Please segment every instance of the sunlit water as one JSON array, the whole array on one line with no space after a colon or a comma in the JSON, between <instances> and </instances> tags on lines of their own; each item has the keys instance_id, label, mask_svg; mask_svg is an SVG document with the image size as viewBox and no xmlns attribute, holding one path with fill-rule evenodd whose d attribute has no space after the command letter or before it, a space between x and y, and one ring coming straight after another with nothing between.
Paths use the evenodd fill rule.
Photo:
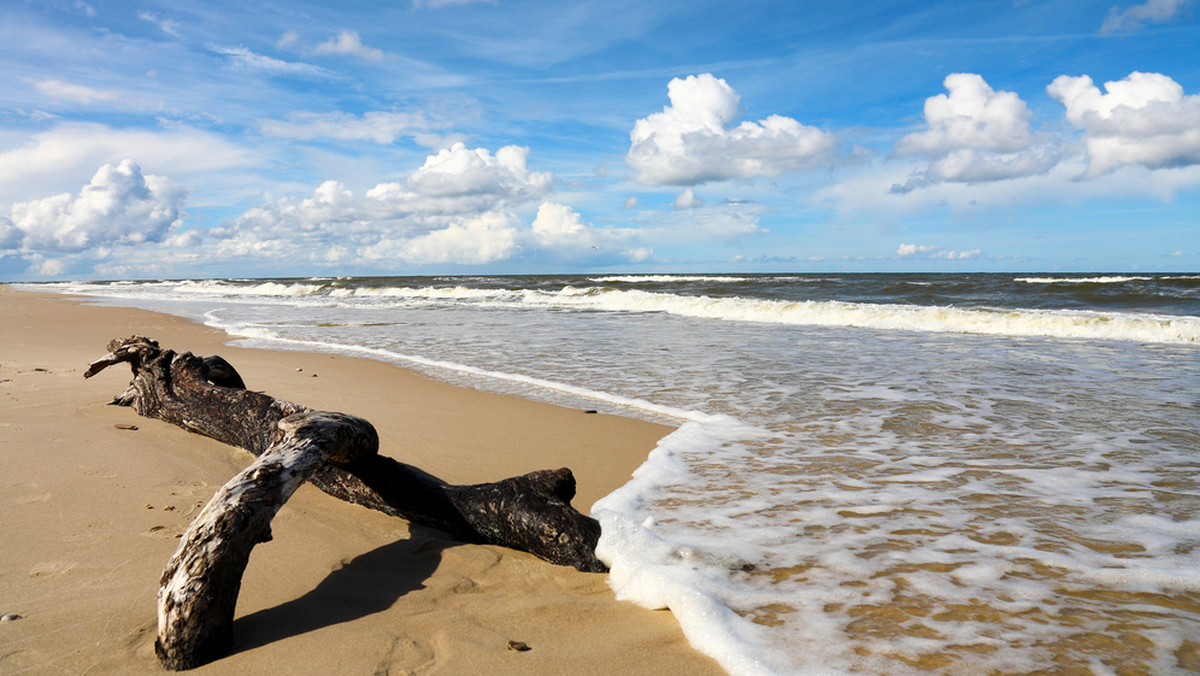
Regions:
<instances>
[{"instance_id":1,"label":"sunlit water","mask_svg":"<svg viewBox=\"0 0 1200 676\"><path fill-rule=\"evenodd\" d=\"M777 276L479 277L80 283L38 286L196 317L264 348L335 350L395 361L456 383L676 424L631 482L592 508L604 527L600 553L613 565L611 581L619 597L673 610L692 643L735 674L872 673L1183 673L1200 670L1200 282L1197 276L907 275Z\"/></svg>"}]
</instances>

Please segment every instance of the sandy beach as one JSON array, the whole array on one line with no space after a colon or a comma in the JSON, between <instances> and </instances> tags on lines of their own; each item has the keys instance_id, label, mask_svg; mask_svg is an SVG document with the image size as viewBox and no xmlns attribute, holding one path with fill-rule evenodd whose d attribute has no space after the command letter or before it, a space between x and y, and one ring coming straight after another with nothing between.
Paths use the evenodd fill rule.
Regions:
<instances>
[{"instance_id":1,"label":"sandy beach","mask_svg":"<svg viewBox=\"0 0 1200 676\"><path fill-rule=\"evenodd\" d=\"M19 614L21 619L0 622L0 672L7 674L163 673L153 653L156 593L160 574L185 527L218 487L253 459L250 454L106 403L130 381L127 367L112 368L85 382L85 365L104 354L109 339L140 333L180 351L222 355L238 369L250 388L319 408L368 418L380 432L382 452L457 483L489 481L541 468L571 467L580 483L575 505L586 513L594 501L624 483L669 427L451 387L385 363L319 354L249 350L225 345L226 335L179 318L136 310L91 306L66 297L0 288L0 548L0 615ZM254 549L238 602L234 654L195 671L205 674L721 674L715 662L690 648L673 616L615 600L604 575L580 573L509 549L456 543L441 533L331 498L306 485L282 509L273 523L274 540ZM507 650L509 640L527 643L528 652Z\"/></svg>"}]
</instances>

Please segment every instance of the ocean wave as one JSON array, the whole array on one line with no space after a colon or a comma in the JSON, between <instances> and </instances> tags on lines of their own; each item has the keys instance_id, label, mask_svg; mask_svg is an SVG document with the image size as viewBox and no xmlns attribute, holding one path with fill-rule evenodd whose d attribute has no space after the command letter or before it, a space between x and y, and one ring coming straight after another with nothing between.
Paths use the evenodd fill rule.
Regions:
<instances>
[{"instance_id":1,"label":"ocean wave","mask_svg":"<svg viewBox=\"0 0 1200 676\"><path fill-rule=\"evenodd\" d=\"M189 280L180 282L146 282L130 285L71 283L58 287L65 292L129 298L198 299L208 296L232 302L260 301L265 302L307 303L323 299L335 299L341 304L395 302L401 306L412 304L443 304L514 309L535 308L626 313L664 313L688 318L808 326L858 328L878 330L1124 341L1200 345L1200 317L1132 312L1104 312L1092 310L972 307L818 300L788 300L739 296L721 297L603 286L566 286L556 290L464 286L367 286L306 280ZM1071 282L1107 283L1138 278L1131 277L1070 278ZM1065 278L1031 277L1018 279L1047 283ZM663 278L679 281L678 275Z\"/></svg>"},{"instance_id":2,"label":"ocean wave","mask_svg":"<svg viewBox=\"0 0 1200 676\"><path fill-rule=\"evenodd\" d=\"M648 283L703 282L708 283L738 283L756 281L756 278L741 276L705 276L683 275L617 275L589 278L594 283L627 283L631 284Z\"/></svg>"},{"instance_id":3,"label":"ocean wave","mask_svg":"<svg viewBox=\"0 0 1200 676\"><path fill-rule=\"evenodd\" d=\"M505 290L482 289L462 286L444 287L407 287L393 286L391 287L349 287L332 289L328 295L339 297L365 297L407 299L452 300L464 300L469 301L510 296L512 292Z\"/></svg>"},{"instance_id":4,"label":"ocean wave","mask_svg":"<svg viewBox=\"0 0 1200 676\"><path fill-rule=\"evenodd\" d=\"M1155 277L1141 276L1098 276L1096 277L1031 277L1015 278L1014 281L1031 284L1111 284L1124 283L1132 281L1152 281Z\"/></svg>"},{"instance_id":5,"label":"ocean wave","mask_svg":"<svg viewBox=\"0 0 1200 676\"><path fill-rule=\"evenodd\" d=\"M526 300L529 304L615 312L661 312L692 318L796 325L992 335L999 335L1193 344L1200 344L1200 318L1188 316L1171 316L1136 313L1102 313L1090 311L974 308L861 303L838 301L789 301L732 297L685 296L636 290L597 290L587 293L573 289L557 293L538 292L527 294Z\"/></svg>"},{"instance_id":6,"label":"ocean wave","mask_svg":"<svg viewBox=\"0 0 1200 676\"><path fill-rule=\"evenodd\" d=\"M548 392L557 392L571 396L635 410L680 422L702 422L727 421L727 416L657 404L646 400L604 392L528 375L481 368L450 361L429 358L371 346L285 337L268 327L229 323L220 319L216 313L207 313L205 323L209 326L221 330L234 337L248 341L252 345L262 344L280 348L287 348L313 352L333 352L383 361L463 374L478 379L509 382Z\"/></svg>"},{"instance_id":7,"label":"ocean wave","mask_svg":"<svg viewBox=\"0 0 1200 676\"><path fill-rule=\"evenodd\" d=\"M186 294L236 296L286 296L290 297L318 295L329 288L328 284L290 283L267 281L250 284L237 284L222 280L186 280L177 284L174 290Z\"/></svg>"}]
</instances>

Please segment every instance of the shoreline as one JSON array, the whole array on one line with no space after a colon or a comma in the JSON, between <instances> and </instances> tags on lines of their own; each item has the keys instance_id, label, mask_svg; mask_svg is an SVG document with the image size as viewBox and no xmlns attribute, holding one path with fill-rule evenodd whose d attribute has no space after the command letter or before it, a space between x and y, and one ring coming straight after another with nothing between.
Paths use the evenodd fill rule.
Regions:
<instances>
[{"instance_id":1,"label":"shoreline","mask_svg":"<svg viewBox=\"0 0 1200 676\"><path fill-rule=\"evenodd\" d=\"M87 304L83 298L0 287L0 430L0 472L4 477L3 558L0 563L0 614L19 613L23 619L0 623L0 669L8 673L164 673L153 654L157 580L183 529L217 488L252 460L250 454L106 403L128 383L128 371L114 367L85 382L81 373L111 339L139 333L179 351L222 355L240 372L250 388L317 408L359 415L377 426L383 452L455 483L490 481L538 469L570 466L580 486L574 505L586 514L593 502L623 484L671 427L452 386L388 363L347 356L231 347L225 333L178 317L146 311ZM439 532L339 501L305 485L272 522L275 539L254 549L238 601L234 654L195 671L216 674L288 670L294 673L724 673L715 662L690 647L673 615L615 600L604 575L581 573L505 548L455 543ZM509 639L529 644L527 653L506 650ZM138 431L116 429L115 424L137 425Z\"/></svg>"}]
</instances>

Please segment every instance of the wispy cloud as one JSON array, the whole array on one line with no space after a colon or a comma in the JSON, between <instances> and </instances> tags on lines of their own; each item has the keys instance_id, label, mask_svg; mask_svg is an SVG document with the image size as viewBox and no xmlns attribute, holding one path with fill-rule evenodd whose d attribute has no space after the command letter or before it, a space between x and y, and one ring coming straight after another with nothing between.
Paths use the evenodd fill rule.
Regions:
<instances>
[{"instance_id":1,"label":"wispy cloud","mask_svg":"<svg viewBox=\"0 0 1200 676\"><path fill-rule=\"evenodd\" d=\"M1146 2L1128 7L1122 10L1115 6L1111 7L1100 29L1100 34L1140 29L1149 24L1156 24L1170 22L1180 17L1185 7L1190 4L1190 0L1146 0Z\"/></svg>"},{"instance_id":2,"label":"wispy cloud","mask_svg":"<svg viewBox=\"0 0 1200 676\"><path fill-rule=\"evenodd\" d=\"M259 127L265 135L283 138L303 139L326 138L345 140L363 140L381 144L390 144L403 137L420 138L435 127L423 114L380 111L369 111L360 116L337 111L324 114L297 112L288 114L285 120L260 120Z\"/></svg>"},{"instance_id":3,"label":"wispy cloud","mask_svg":"<svg viewBox=\"0 0 1200 676\"><path fill-rule=\"evenodd\" d=\"M292 112L279 119L263 119L258 122L260 131L267 136L303 140L326 139L342 141L364 141L387 146L402 141L410 141L421 147L433 150L441 150L464 140L464 134L454 132L446 121L422 112L368 111L360 116L340 111L325 113Z\"/></svg>"},{"instance_id":4,"label":"wispy cloud","mask_svg":"<svg viewBox=\"0 0 1200 676\"><path fill-rule=\"evenodd\" d=\"M65 123L31 137L25 145L0 152L0 205L75 188L103 164L119 164L124 158L135 158L141 166L152 168L155 173L191 177L223 173L256 162L255 157L229 140L212 132L182 126L159 130L137 129L119 129L95 123Z\"/></svg>"},{"instance_id":5,"label":"wispy cloud","mask_svg":"<svg viewBox=\"0 0 1200 676\"><path fill-rule=\"evenodd\" d=\"M52 98L65 100L85 105L122 99L122 93L114 90L103 90L65 82L54 78L32 82L33 86L41 93Z\"/></svg>"},{"instance_id":6,"label":"wispy cloud","mask_svg":"<svg viewBox=\"0 0 1200 676\"><path fill-rule=\"evenodd\" d=\"M424 7L432 9L437 9L449 6L453 6L473 4L496 4L496 0L413 0L412 4L414 8L420 8Z\"/></svg>"},{"instance_id":7,"label":"wispy cloud","mask_svg":"<svg viewBox=\"0 0 1200 676\"><path fill-rule=\"evenodd\" d=\"M225 46L211 43L206 47L213 52L227 57L232 68L260 72L270 76L295 78L310 80L339 80L344 78L336 72L316 65L300 62L285 61L256 53L242 46Z\"/></svg>"},{"instance_id":8,"label":"wispy cloud","mask_svg":"<svg viewBox=\"0 0 1200 676\"><path fill-rule=\"evenodd\" d=\"M162 18L151 12L142 12L137 15L142 19L155 24L165 33L177 38L183 37L178 30L179 23L174 20Z\"/></svg>"}]
</instances>

